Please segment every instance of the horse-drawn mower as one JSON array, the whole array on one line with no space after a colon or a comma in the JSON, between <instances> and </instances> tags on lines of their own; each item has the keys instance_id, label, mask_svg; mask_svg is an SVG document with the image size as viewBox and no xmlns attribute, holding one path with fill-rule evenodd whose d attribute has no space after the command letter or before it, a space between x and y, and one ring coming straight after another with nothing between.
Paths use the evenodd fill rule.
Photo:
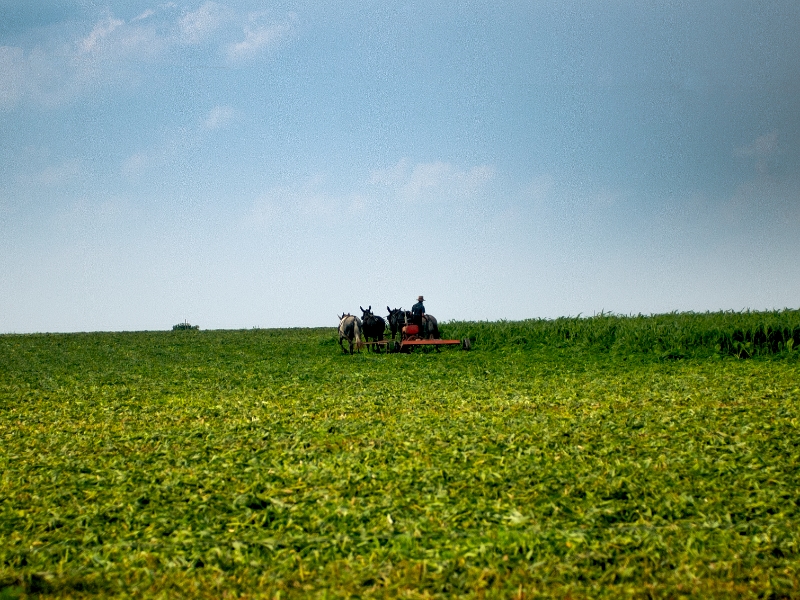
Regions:
<instances>
[{"instance_id":1,"label":"horse-drawn mower","mask_svg":"<svg viewBox=\"0 0 800 600\"><path fill-rule=\"evenodd\" d=\"M433 316L426 314L422 316L422 328L415 323L410 323L411 313L398 309L389 309L388 321L392 336L391 340L383 339L387 322L373 314L370 306L367 310L362 308L362 319L344 312L340 317L339 334L339 343L343 351L348 352L342 344L343 340L348 340L350 354L362 347L377 352L381 351L410 353L415 347L433 347L437 349L442 346L459 346L464 350L471 350L470 338L458 339L440 339L438 323ZM395 337L399 332L400 340L396 342Z\"/></svg>"},{"instance_id":2,"label":"horse-drawn mower","mask_svg":"<svg viewBox=\"0 0 800 600\"><path fill-rule=\"evenodd\" d=\"M414 324L409 324L402 327L401 334L401 338L399 342L394 342L394 347L391 351L400 352L409 352L417 347L434 347L438 349L441 346L455 346L460 345L463 350L471 350L471 344L469 338L465 338L461 340L453 339L435 339L431 337L425 338L420 335L420 329L418 325Z\"/></svg>"},{"instance_id":3,"label":"horse-drawn mower","mask_svg":"<svg viewBox=\"0 0 800 600\"><path fill-rule=\"evenodd\" d=\"M471 343L467 337L461 340L449 339L441 339L437 320L431 315L425 313L422 317L422 326L412 322L412 316L410 312L399 309L392 309L387 306L389 313L387 317L392 336L389 349L395 352L410 352L416 347L434 347L438 350L440 346L460 346L465 350L471 350ZM396 334L400 334L400 342L395 341Z\"/></svg>"}]
</instances>

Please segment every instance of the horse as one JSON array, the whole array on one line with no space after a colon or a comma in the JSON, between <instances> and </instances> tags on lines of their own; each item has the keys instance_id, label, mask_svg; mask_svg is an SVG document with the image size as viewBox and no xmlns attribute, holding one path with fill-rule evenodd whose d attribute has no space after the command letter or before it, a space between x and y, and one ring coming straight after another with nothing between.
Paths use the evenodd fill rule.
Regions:
<instances>
[{"instance_id":1,"label":"horse","mask_svg":"<svg viewBox=\"0 0 800 600\"><path fill-rule=\"evenodd\" d=\"M412 322L412 315L410 311L404 311L401 309L390 309L387 305L389 323L392 334L392 339L394 339L397 332L401 332L404 326ZM422 326L419 333L420 337L426 339L441 339L437 319L431 315L424 314L422 320Z\"/></svg>"},{"instance_id":2,"label":"horse","mask_svg":"<svg viewBox=\"0 0 800 600\"><path fill-rule=\"evenodd\" d=\"M354 341L356 350L360 351L360 348L364 345L361 337L362 327L361 319L348 313L343 313L340 317L340 322L338 330L339 340L339 344L343 352L347 353L342 343L342 339L347 339L349 343L349 353L353 355Z\"/></svg>"},{"instance_id":3,"label":"horse","mask_svg":"<svg viewBox=\"0 0 800 600\"><path fill-rule=\"evenodd\" d=\"M432 315L424 314L422 321L421 336L425 339L441 339L437 320Z\"/></svg>"},{"instance_id":4,"label":"horse","mask_svg":"<svg viewBox=\"0 0 800 600\"><path fill-rule=\"evenodd\" d=\"M389 314L387 318L391 332L392 341L394 340L397 333L402 332L402 328L406 323L406 312L401 309L390 309L387 305L387 310Z\"/></svg>"},{"instance_id":5,"label":"horse","mask_svg":"<svg viewBox=\"0 0 800 600\"><path fill-rule=\"evenodd\" d=\"M361 306L363 327L364 336L367 341L383 341L386 324L383 318L374 315L371 310L371 305L365 310ZM375 344L377 351L380 352L380 345Z\"/></svg>"},{"instance_id":6,"label":"horse","mask_svg":"<svg viewBox=\"0 0 800 600\"><path fill-rule=\"evenodd\" d=\"M438 326L438 322L435 317L425 312L422 317L422 322L419 333L419 336L424 339L441 339L441 337ZM405 311L405 323L410 324L413 318L411 311Z\"/></svg>"}]
</instances>

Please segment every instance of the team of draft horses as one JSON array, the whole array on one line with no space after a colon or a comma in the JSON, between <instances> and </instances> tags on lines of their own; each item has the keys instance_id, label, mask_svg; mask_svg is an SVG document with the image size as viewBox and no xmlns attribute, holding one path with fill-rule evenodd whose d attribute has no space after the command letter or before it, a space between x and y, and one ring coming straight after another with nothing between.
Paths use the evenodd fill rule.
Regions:
<instances>
[{"instance_id":1,"label":"team of draft horses","mask_svg":"<svg viewBox=\"0 0 800 600\"><path fill-rule=\"evenodd\" d=\"M339 336L339 344L345 354L348 350L343 346L343 340L348 340L350 354L356 349L366 346L380 352L381 345L368 342L383 342L388 322L392 341L397 334L418 336L424 339L440 339L437 320L431 315L425 313L421 295L411 311L406 311L397 308L392 309L387 306L388 314L385 321L382 317L374 315L370 306L366 309L360 306L362 313L361 318L347 313L341 314L338 332Z\"/></svg>"}]
</instances>

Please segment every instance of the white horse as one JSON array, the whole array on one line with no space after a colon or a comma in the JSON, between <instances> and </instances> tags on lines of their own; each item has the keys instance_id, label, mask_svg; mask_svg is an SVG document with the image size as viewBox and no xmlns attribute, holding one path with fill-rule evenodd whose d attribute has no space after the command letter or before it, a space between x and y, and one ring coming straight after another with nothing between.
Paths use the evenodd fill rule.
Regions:
<instances>
[{"instance_id":1,"label":"white horse","mask_svg":"<svg viewBox=\"0 0 800 600\"><path fill-rule=\"evenodd\" d=\"M349 343L349 352L352 356L354 347L359 351L364 345L362 338L362 325L361 321L358 317L345 313L340 316L340 322L338 330L340 346L343 352L347 353L342 343L342 339L347 339Z\"/></svg>"}]
</instances>

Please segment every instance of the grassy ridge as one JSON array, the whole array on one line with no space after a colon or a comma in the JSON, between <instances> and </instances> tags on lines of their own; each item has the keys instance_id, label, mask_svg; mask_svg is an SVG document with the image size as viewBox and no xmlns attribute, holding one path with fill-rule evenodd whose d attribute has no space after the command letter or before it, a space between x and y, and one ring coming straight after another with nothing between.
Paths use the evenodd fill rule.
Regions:
<instances>
[{"instance_id":1,"label":"grassy ridge","mask_svg":"<svg viewBox=\"0 0 800 600\"><path fill-rule=\"evenodd\" d=\"M707 357L715 354L747 358L754 356L778 354L800 348L800 310L760 312L675 313L659 315L622 316L605 314L582 318L536 319L514 322L451 322L442 326L449 337L469 337L479 345L488 348L499 348L511 344L528 348L540 346L585 348L594 351L609 351L621 354L644 353L666 358Z\"/></svg>"},{"instance_id":2,"label":"grassy ridge","mask_svg":"<svg viewBox=\"0 0 800 600\"><path fill-rule=\"evenodd\" d=\"M800 370L795 349L774 357L661 360L659 355L641 352L639 361L617 352L593 352L589 346L501 343L512 324L446 324L446 336L457 327L480 327L476 350L404 355L341 355L333 328L318 329L0 336L0 595L55 597L326 597L800 597Z\"/></svg>"}]
</instances>

